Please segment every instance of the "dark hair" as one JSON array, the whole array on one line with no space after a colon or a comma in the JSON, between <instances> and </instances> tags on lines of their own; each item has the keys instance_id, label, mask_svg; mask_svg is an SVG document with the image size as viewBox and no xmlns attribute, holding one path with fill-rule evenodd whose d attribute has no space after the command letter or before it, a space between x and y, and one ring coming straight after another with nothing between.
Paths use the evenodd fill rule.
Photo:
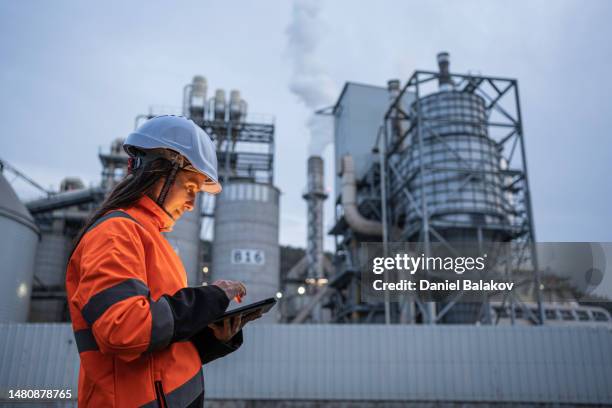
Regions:
<instances>
[{"instance_id":1,"label":"dark hair","mask_svg":"<svg viewBox=\"0 0 612 408\"><path fill-rule=\"evenodd\" d=\"M172 168L172 163L165 159L158 159L146 163L126 176L123 180L116 185L105 199L101 205L90 217L77 235L74 241L71 256L85 233L96 221L109 211L121 208L127 208L133 206L140 198L149 193L158 180L166 177L170 172Z\"/></svg>"}]
</instances>

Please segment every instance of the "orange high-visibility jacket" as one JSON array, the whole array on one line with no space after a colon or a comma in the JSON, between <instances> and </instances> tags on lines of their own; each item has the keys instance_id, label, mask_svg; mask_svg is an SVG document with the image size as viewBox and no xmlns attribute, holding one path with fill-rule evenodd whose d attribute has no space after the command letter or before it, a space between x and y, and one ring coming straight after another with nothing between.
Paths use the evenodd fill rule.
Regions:
<instances>
[{"instance_id":1,"label":"orange high-visibility jacket","mask_svg":"<svg viewBox=\"0 0 612 408\"><path fill-rule=\"evenodd\" d=\"M230 345L218 355L209 358L194 339L200 337L208 338L203 347L218 347L207 325L225 311L230 302L224 292L216 286L187 288L186 273L179 257L161 233L172 229L174 220L150 198L144 195L134 206L107 214L91 227L78 244L68 263L66 285L70 314L81 361L79 377L78 404L84 407L155 407L159 406L186 407L203 393L202 364L236 349L236 344Z\"/></svg>"}]
</instances>

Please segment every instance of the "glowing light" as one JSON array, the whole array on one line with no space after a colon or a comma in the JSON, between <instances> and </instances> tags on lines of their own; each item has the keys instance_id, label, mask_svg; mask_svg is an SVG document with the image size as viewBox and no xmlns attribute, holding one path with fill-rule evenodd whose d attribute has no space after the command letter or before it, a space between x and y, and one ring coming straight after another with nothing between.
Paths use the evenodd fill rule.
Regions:
<instances>
[{"instance_id":1,"label":"glowing light","mask_svg":"<svg viewBox=\"0 0 612 408\"><path fill-rule=\"evenodd\" d=\"M276 298L279 299L281 299L283 295L282 294L281 292L277 292L276 294Z\"/></svg>"},{"instance_id":2,"label":"glowing light","mask_svg":"<svg viewBox=\"0 0 612 408\"><path fill-rule=\"evenodd\" d=\"M18 287L17 289L17 293L18 297L22 298L27 296L28 292L28 288L26 284L25 283L21 283Z\"/></svg>"},{"instance_id":3,"label":"glowing light","mask_svg":"<svg viewBox=\"0 0 612 408\"><path fill-rule=\"evenodd\" d=\"M206 274L209 272L209 268L206 266L204 266L202 270L203 273Z\"/></svg>"},{"instance_id":4,"label":"glowing light","mask_svg":"<svg viewBox=\"0 0 612 408\"><path fill-rule=\"evenodd\" d=\"M303 295L305 292L306 291L304 287L303 286L299 286L301 287L298 287L297 292L299 295Z\"/></svg>"}]
</instances>

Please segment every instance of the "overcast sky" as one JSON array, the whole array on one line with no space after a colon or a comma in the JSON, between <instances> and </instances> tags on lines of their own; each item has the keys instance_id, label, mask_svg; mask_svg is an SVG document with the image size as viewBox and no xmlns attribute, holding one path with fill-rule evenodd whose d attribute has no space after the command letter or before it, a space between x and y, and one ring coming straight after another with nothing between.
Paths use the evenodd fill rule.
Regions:
<instances>
[{"instance_id":1,"label":"overcast sky","mask_svg":"<svg viewBox=\"0 0 612 408\"><path fill-rule=\"evenodd\" d=\"M2 123L0 156L45 186L57 187L64 176L79 176L87 183L98 183L101 169L97 156L99 147L106 149L113 139L125 136L132 130L135 116L147 112L150 105L180 106L183 86L197 73L207 76L210 94L217 88L240 89L251 111L276 116L276 184L281 190L281 243L305 247L306 231L306 206L301 197L305 179L309 132L305 124L312 110L289 88L296 75L296 50L290 48L287 27L296 20L291 1L183 1L178 8L162 1L121 1L89 2L0 0L0 118ZM309 50L328 93L336 96L346 80L384 86L389 78L407 79L415 69L436 69L435 54L443 49L451 53L451 71L514 77L519 80L537 238L541 241L612 241L612 127L612 0L550 1L394 1L361 2L333 0L319 3L313 47ZM325 149L327 179L331 182L332 148ZM331 200L327 200L326 227L332 225ZM16 181L16 189L26 196L29 192Z\"/></svg>"}]
</instances>

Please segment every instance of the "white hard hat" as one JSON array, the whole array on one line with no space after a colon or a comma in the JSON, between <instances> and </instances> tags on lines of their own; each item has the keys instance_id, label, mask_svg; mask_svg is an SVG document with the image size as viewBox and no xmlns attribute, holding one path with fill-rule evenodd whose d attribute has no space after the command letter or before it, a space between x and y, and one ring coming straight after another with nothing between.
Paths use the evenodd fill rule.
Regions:
<instances>
[{"instance_id":1,"label":"white hard hat","mask_svg":"<svg viewBox=\"0 0 612 408\"><path fill-rule=\"evenodd\" d=\"M164 157L170 160L178 159L171 152L177 153L189 162L187 163L181 162L180 168L201 173L211 178L210 187L206 191L213 194L221 192L222 188L217 176L217 160L215 146L208 134L191 120L181 116L165 115L151 118L128 136L123 145L126 152L133 157L138 157L141 152L161 149L165 153L149 156L153 158Z\"/></svg>"}]
</instances>

